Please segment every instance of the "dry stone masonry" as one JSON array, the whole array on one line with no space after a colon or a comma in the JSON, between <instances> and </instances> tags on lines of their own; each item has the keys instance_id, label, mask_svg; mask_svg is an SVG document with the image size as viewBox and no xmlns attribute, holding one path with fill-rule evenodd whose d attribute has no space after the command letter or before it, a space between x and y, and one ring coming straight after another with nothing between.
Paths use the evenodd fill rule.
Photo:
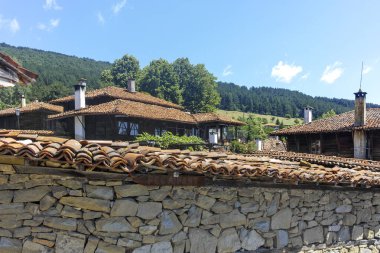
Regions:
<instances>
[{"instance_id":1,"label":"dry stone masonry","mask_svg":"<svg viewBox=\"0 0 380 253\"><path fill-rule=\"evenodd\" d=\"M200 187L144 186L127 181L93 180L82 178L52 175L28 174L17 174L11 165L1 164L0 170L0 253L21 252L25 253L46 252L66 253L70 252L101 253L127 252L140 253L167 253L252 252L259 250L270 252L277 250L313 252L378 252L380 235L380 193L359 191L306 190L247 187L242 188L214 186Z\"/></svg>"}]
</instances>

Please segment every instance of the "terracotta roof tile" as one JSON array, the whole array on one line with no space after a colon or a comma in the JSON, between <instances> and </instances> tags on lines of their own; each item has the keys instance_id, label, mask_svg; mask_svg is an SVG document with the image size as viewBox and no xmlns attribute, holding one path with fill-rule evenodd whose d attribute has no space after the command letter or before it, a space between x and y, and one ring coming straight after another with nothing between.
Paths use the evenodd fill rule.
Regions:
<instances>
[{"instance_id":1,"label":"terracotta roof tile","mask_svg":"<svg viewBox=\"0 0 380 253\"><path fill-rule=\"evenodd\" d=\"M166 107L170 107L180 109L182 109L182 106L164 100L159 98L154 97L148 94L140 92L130 92L123 88L118 87L114 86L109 86L104 88L88 91L86 94L86 99L92 99L105 96L110 97L116 99L121 99L158 105ZM50 101L50 103L57 104L68 102L74 100L74 95L61 98Z\"/></svg>"},{"instance_id":2,"label":"terracotta roof tile","mask_svg":"<svg viewBox=\"0 0 380 253\"><path fill-rule=\"evenodd\" d=\"M193 116L196 120L199 123L203 123L218 122L232 125L236 125L240 126L245 125L245 123L237 120L232 119L232 118L216 114L217 113L196 113L198 114L193 114Z\"/></svg>"},{"instance_id":3,"label":"terracotta roof tile","mask_svg":"<svg viewBox=\"0 0 380 253\"><path fill-rule=\"evenodd\" d=\"M5 137L7 136L17 138L23 138L23 135L37 135L35 136L42 135L47 135L49 136L54 134L54 131L46 130L24 130L6 129L0 129L0 137Z\"/></svg>"},{"instance_id":4,"label":"terracotta roof tile","mask_svg":"<svg viewBox=\"0 0 380 253\"><path fill-rule=\"evenodd\" d=\"M160 120L178 122L190 123L194 124L196 123L193 117L189 114L185 112L175 108L171 108L150 104L142 103L128 100L119 99L106 103L91 106L78 110L69 111L54 115L49 115L49 119L57 119L75 116L76 115L99 115L103 114L114 115L125 115L131 117L142 118L146 118L156 120Z\"/></svg>"},{"instance_id":5,"label":"terracotta roof tile","mask_svg":"<svg viewBox=\"0 0 380 253\"><path fill-rule=\"evenodd\" d=\"M63 107L42 102L34 102L27 104L25 107L19 108L21 114L31 112L42 110L45 110L57 113L63 112ZM0 116L2 116L15 115L16 109L17 108L7 108L9 109L0 110Z\"/></svg>"},{"instance_id":6,"label":"terracotta roof tile","mask_svg":"<svg viewBox=\"0 0 380 253\"><path fill-rule=\"evenodd\" d=\"M295 126L273 132L272 135L288 135L301 134L318 133L337 132L341 132L350 131L354 129L354 110L349 112L343 113L329 118L312 121L311 123ZM380 108L368 108L367 111L367 120L366 125L360 128L365 130L380 129Z\"/></svg>"},{"instance_id":7,"label":"terracotta roof tile","mask_svg":"<svg viewBox=\"0 0 380 253\"><path fill-rule=\"evenodd\" d=\"M23 157L39 166L58 167L90 171L94 170L127 173L135 179L134 175L143 174L163 174L172 175L176 172L177 176L196 175L208 177L214 180L222 179L233 180L246 180L270 182L274 184L319 184L350 187L380 187L380 162L354 159L295 153L281 152L267 153L261 152L246 156L209 153L210 152L166 151L157 148L129 146L123 148L115 149L108 145L104 146L97 143L79 142L75 140L48 141L44 142L25 140L21 141L11 138L0 138L0 155L9 155ZM303 160L308 158L309 164Z\"/></svg>"}]
</instances>

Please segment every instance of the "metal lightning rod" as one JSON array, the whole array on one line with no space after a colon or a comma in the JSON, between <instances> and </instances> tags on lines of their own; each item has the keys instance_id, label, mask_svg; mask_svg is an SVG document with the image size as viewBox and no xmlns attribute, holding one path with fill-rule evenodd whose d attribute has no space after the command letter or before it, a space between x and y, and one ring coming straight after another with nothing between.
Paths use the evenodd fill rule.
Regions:
<instances>
[{"instance_id":1,"label":"metal lightning rod","mask_svg":"<svg viewBox=\"0 0 380 253\"><path fill-rule=\"evenodd\" d=\"M361 73L360 84L360 89L361 91L362 81L363 67L364 65L363 60L362 63Z\"/></svg>"}]
</instances>

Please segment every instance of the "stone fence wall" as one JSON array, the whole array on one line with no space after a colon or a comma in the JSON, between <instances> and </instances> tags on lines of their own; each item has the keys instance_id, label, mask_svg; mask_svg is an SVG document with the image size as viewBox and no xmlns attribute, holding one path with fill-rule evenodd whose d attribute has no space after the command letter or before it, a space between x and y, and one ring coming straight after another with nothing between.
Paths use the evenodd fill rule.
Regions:
<instances>
[{"instance_id":1,"label":"stone fence wall","mask_svg":"<svg viewBox=\"0 0 380 253\"><path fill-rule=\"evenodd\" d=\"M272 252L277 250L297 252L301 251L348 252L378 252L377 243L380 236L380 193L353 191L311 190L244 187L245 188L215 186L199 187L146 186L135 184L127 180L91 180L83 178L53 175L29 174L16 173L11 165L0 164L0 252L83 252L110 253L117 252L152 253L252 252L256 250Z\"/></svg>"}]
</instances>

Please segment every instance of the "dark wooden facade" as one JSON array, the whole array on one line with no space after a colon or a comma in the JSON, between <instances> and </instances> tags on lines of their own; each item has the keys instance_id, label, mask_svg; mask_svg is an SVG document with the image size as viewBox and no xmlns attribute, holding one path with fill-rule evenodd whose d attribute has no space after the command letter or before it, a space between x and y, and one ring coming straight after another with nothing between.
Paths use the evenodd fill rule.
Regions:
<instances>
[{"instance_id":1,"label":"dark wooden facade","mask_svg":"<svg viewBox=\"0 0 380 253\"><path fill-rule=\"evenodd\" d=\"M154 135L160 135L166 131L170 131L174 134L183 135L196 135L198 130L197 130L196 125L164 121L157 121L148 119L124 117L123 116L107 115L96 115L92 116L85 116L85 123L86 139L101 140L134 140L137 135L145 132ZM66 119L54 120L55 124L54 130L59 135L74 137L74 118L64 118Z\"/></svg>"},{"instance_id":2,"label":"dark wooden facade","mask_svg":"<svg viewBox=\"0 0 380 253\"><path fill-rule=\"evenodd\" d=\"M353 132L340 132L338 133L330 133L310 134L288 135L286 136L287 144L287 150L294 152L311 153L318 154L331 155L335 155L343 157L354 157L354 153ZM372 130L366 132L367 142L367 158L373 160L380 160L380 130Z\"/></svg>"},{"instance_id":3,"label":"dark wooden facade","mask_svg":"<svg viewBox=\"0 0 380 253\"><path fill-rule=\"evenodd\" d=\"M123 116L107 115L94 115L92 116L85 116L85 123L86 139L97 140L135 140L136 135L131 135L131 123L138 126L137 134L140 134L145 132L152 135L161 135L166 131L170 132L176 135L198 136L207 141L208 141L210 129L219 129L219 137L218 142L223 144L229 141L226 132L228 125L214 123L192 124L187 124L178 122L160 121L138 118L132 118ZM52 125L51 130L54 130L57 135L73 138L74 136L74 117L67 118L56 120L52 120ZM126 133L120 134L120 122L125 122L127 126Z\"/></svg>"},{"instance_id":4,"label":"dark wooden facade","mask_svg":"<svg viewBox=\"0 0 380 253\"><path fill-rule=\"evenodd\" d=\"M47 120L47 116L54 113L48 111L40 110L38 111L23 113L21 113L18 120L16 115L12 115L2 116L0 120L0 129L11 129L32 130L52 130L52 126L53 124L52 122ZM18 122L19 120L19 124L18 126Z\"/></svg>"}]
</instances>

